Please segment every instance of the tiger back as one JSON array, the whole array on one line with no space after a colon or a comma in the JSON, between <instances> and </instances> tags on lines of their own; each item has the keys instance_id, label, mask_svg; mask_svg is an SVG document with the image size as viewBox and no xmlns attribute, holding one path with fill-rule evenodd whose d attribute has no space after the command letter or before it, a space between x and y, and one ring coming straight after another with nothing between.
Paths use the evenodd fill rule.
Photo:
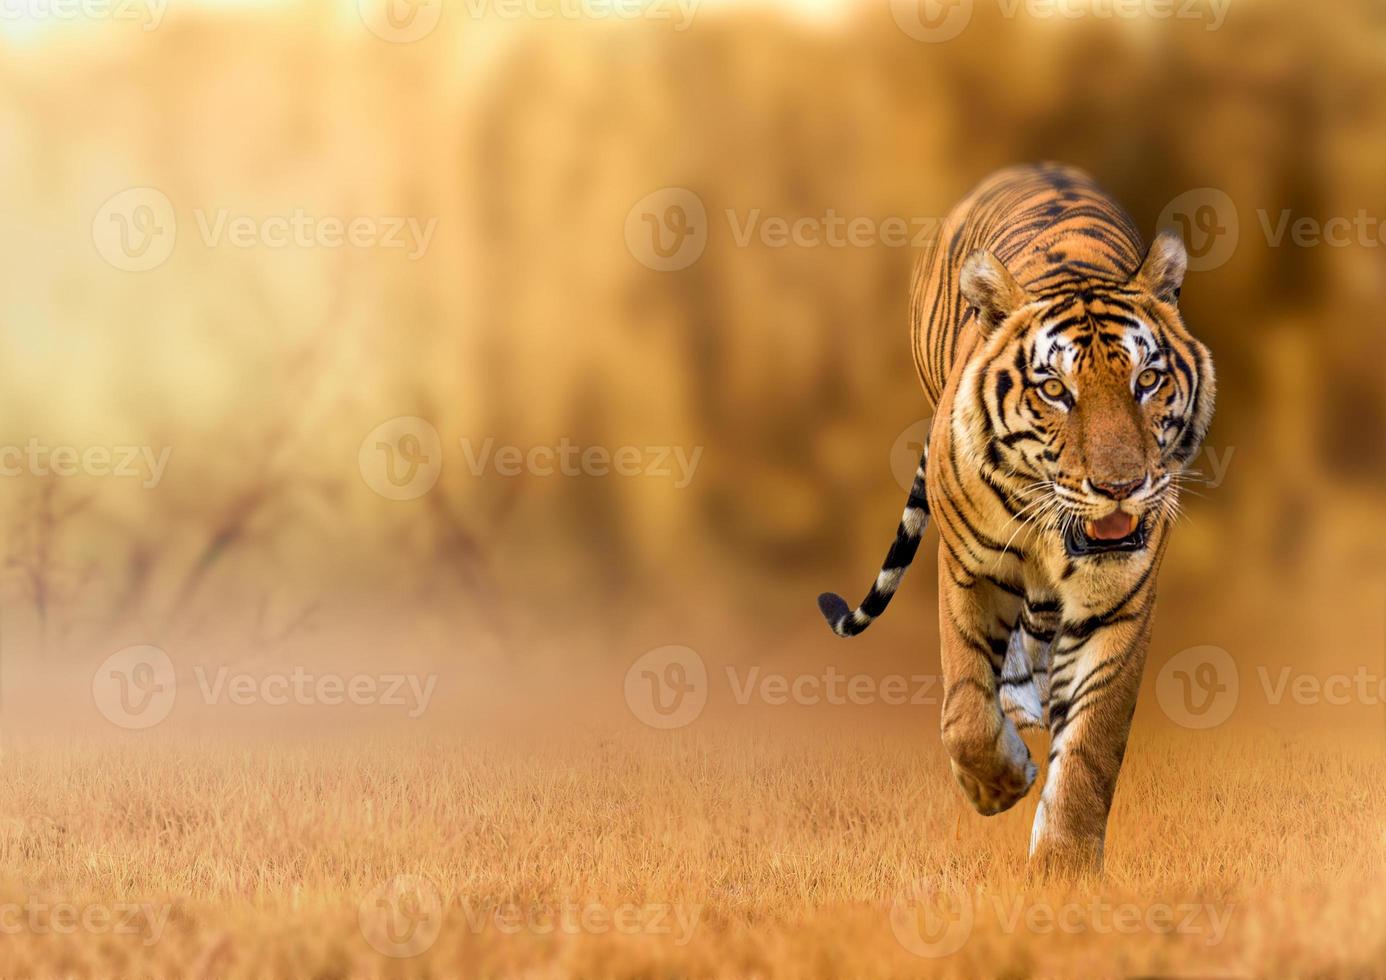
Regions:
<instances>
[{"instance_id":1,"label":"tiger back","mask_svg":"<svg viewBox=\"0 0 1386 980\"><path fill-rule=\"evenodd\" d=\"M1022 286L1035 295L1066 289L1088 278L1104 281L1126 281L1139 265L1143 254L1142 238L1128 215L1083 171L1060 164L1009 167L993 174L954 207L944 221L938 238L918 262L910 301L911 347L918 376L932 404L937 405L956 358L971 351L958 352L958 342L974 315L960 291L962 263L976 250L988 250L1005 264Z\"/></svg>"}]
</instances>

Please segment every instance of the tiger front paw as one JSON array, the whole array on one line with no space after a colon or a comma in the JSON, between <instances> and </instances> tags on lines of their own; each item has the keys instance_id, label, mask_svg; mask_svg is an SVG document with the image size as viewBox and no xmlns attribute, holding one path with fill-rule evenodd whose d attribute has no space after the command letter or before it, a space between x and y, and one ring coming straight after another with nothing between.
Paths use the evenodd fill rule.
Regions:
<instances>
[{"instance_id":1,"label":"tiger front paw","mask_svg":"<svg viewBox=\"0 0 1386 980\"><path fill-rule=\"evenodd\" d=\"M968 800L980 814L987 816L996 815L1009 809L1026 794L1036 778L1037 766L1027 757L1021 765L1004 764L984 773L962 767L956 761L952 762L953 773Z\"/></svg>"}]
</instances>

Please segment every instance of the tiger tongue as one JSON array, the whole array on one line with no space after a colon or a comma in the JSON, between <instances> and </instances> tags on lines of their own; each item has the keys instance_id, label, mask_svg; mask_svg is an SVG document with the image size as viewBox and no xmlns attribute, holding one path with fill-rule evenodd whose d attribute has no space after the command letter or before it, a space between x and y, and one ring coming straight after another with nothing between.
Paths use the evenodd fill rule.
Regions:
<instances>
[{"instance_id":1,"label":"tiger tongue","mask_svg":"<svg viewBox=\"0 0 1386 980\"><path fill-rule=\"evenodd\" d=\"M1132 515L1118 510L1098 520L1085 522L1084 530L1086 535L1091 539L1098 540L1119 540L1131 534L1136 524L1136 518Z\"/></svg>"}]
</instances>

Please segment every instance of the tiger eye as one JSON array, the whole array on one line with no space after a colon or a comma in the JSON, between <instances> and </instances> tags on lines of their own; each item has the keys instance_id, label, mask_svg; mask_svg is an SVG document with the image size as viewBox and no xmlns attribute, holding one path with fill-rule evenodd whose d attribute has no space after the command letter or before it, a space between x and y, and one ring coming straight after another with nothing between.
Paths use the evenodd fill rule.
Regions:
<instances>
[{"instance_id":1,"label":"tiger eye","mask_svg":"<svg viewBox=\"0 0 1386 980\"><path fill-rule=\"evenodd\" d=\"M1041 389L1046 396L1052 399L1061 399L1067 394L1067 389L1061 381L1051 378L1044 382Z\"/></svg>"},{"instance_id":2,"label":"tiger eye","mask_svg":"<svg viewBox=\"0 0 1386 980\"><path fill-rule=\"evenodd\" d=\"M1145 369L1137 376L1137 384L1139 388L1144 389L1154 388L1158 383L1160 379L1160 373L1153 369Z\"/></svg>"}]
</instances>

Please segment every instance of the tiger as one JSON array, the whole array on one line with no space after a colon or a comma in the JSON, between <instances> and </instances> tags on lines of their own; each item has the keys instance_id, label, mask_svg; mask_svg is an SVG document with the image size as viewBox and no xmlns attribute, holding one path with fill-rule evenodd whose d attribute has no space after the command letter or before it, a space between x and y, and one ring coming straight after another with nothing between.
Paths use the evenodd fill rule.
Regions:
<instances>
[{"instance_id":1,"label":"tiger","mask_svg":"<svg viewBox=\"0 0 1386 980\"><path fill-rule=\"evenodd\" d=\"M951 770L967 801L983 816L1005 812L1029 792L1038 771L1020 731L1046 728L1050 737L1047 770L1032 826L1028 866L1040 875L1101 872L1110 810L1124 756L1149 642L1158 573L1184 485L1198 478L1187 466L1198 453L1212 420L1217 383L1210 351L1187 330L1178 306L1188 261L1179 233L1162 230L1147 250L1133 221L1090 175L1069 165L1046 163L1005 168L985 179L952 210L915 268L910 304L911 347L918 378L935 411L894 542L867 597L855 609L833 592L819 596L819 609L839 636L857 636L882 614L895 593L931 518L938 528L940 655L943 677L941 731Z\"/></svg>"}]
</instances>

